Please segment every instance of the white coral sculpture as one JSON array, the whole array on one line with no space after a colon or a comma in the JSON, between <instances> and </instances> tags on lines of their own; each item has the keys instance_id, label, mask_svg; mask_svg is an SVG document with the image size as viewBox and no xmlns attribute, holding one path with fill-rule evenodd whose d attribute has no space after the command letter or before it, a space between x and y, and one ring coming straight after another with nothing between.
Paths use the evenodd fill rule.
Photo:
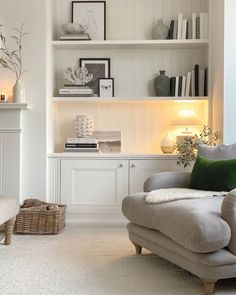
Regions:
<instances>
[{"instance_id":1,"label":"white coral sculpture","mask_svg":"<svg viewBox=\"0 0 236 295\"><path fill-rule=\"evenodd\" d=\"M88 69L85 67L80 67L76 65L72 68L73 67L68 67L66 71L64 73L64 78L71 82L73 84L84 85L92 81L93 79L93 74L89 74Z\"/></svg>"}]
</instances>

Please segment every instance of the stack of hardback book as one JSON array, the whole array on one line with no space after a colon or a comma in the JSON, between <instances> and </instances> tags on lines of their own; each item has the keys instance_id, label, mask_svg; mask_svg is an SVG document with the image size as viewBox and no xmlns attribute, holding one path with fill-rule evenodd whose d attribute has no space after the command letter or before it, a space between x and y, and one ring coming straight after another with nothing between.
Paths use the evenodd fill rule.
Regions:
<instances>
[{"instance_id":1,"label":"stack of hardback book","mask_svg":"<svg viewBox=\"0 0 236 295\"><path fill-rule=\"evenodd\" d=\"M206 68L200 68L200 66L199 65L195 65L193 70L190 72L188 72L186 76L182 76L174 77L171 78L170 95L173 97L190 97L188 96L199 97L208 96L208 69Z\"/></svg>"},{"instance_id":2,"label":"stack of hardback book","mask_svg":"<svg viewBox=\"0 0 236 295\"><path fill-rule=\"evenodd\" d=\"M59 95L63 96L67 96L84 97L92 97L93 95L93 90L90 88L86 86L84 86L73 84L66 84L65 83L64 88L59 89Z\"/></svg>"},{"instance_id":3,"label":"stack of hardback book","mask_svg":"<svg viewBox=\"0 0 236 295\"><path fill-rule=\"evenodd\" d=\"M208 25L209 21L208 17L208 13L200 13L199 17L196 13L193 13L191 19L185 19L183 18L183 14L179 14L178 19L179 20L172 20L170 26L169 40L170 39L183 39L181 40L188 39L207 39L208 37Z\"/></svg>"},{"instance_id":4,"label":"stack of hardback book","mask_svg":"<svg viewBox=\"0 0 236 295\"><path fill-rule=\"evenodd\" d=\"M74 33L72 34L65 34L60 36L60 40L63 41L84 41L91 40L91 39L88 33Z\"/></svg>"},{"instance_id":5,"label":"stack of hardback book","mask_svg":"<svg viewBox=\"0 0 236 295\"><path fill-rule=\"evenodd\" d=\"M65 143L64 153L65 152L100 152L100 151L97 139L95 138L68 138L67 143Z\"/></svg>"}]
</instances>

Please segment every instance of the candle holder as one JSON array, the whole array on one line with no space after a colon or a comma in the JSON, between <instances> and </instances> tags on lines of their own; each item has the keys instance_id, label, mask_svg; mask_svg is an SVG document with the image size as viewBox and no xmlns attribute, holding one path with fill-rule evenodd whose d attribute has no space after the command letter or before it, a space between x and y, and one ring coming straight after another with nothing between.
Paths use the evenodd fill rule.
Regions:
<instances>
[{"instance_id":1,"label":"candle holder","mask_svg":"<svg viewBox=\"0 0 236 295\"><path fill-rule=\"evenodd\" d=\"M6 103L7 101L7 97L5 93L1 93L3 94L0 94L0 103Z\"/></svg>"}]
</instances>

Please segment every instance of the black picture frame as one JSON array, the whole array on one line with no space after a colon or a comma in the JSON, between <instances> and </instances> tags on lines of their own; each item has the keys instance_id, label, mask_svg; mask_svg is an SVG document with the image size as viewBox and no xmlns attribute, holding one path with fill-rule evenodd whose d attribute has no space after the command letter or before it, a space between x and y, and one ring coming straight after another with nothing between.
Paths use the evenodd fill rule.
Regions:
<instances>
[{"instance_id":1,"label":"black picture frame","mask_svg":"<svg viewBox=\"0 0 236 295\"><path fill-rule=\"evenodd\" d=\"M98 4L98 3L104 6L104 30L103 39L93 39L91 35L90 38L93 40L106 40L106 1L72 1L72 8L71 19L72 23L74 22L75 14L75 8L76 4L91 4L95 3L93 4Z\"/></svg>"},{"instance_id":2,"label":"black picture frame","mask_svg":"<svg viewBox=\"0 0 236 295\"><path fill-rule=\"evenodd\" d=\"M103 97L107 98L110 97L114 97L115 95L114 96L115 91L114 86L114 78L99 78L98 81L98 87L99 93L98 91L98 96L103 98ZM101 84L102 80L110 80L111 82L112 91L112 95L110 96L101 96Z\"/></svg>"},{"instance_id":3,"label":"black picture frame","mask_svg":"<svg viewBox=\"0 0 236 295\"><path fill-rule=\"evenodd\" d=\"M93 74L94 78L94 80L88 83L87 86L92 89L93 89L94 95L95 96L99 96L99 79L102 78L110 78L111 66L111 62L110 58L80 58L79 60L79 64L81 68L83 66L87 68L90 74ZM105 67L104 68L100 67L99 69L98 65L105 65Z\"/></svg>"}]
</instances>

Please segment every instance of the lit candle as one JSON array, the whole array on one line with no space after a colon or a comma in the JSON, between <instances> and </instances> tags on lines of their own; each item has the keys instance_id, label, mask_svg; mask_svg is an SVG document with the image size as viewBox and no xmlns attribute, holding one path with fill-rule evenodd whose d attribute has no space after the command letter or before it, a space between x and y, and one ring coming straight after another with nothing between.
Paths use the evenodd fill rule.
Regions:
<instances>
[{"instance_id":1,"label":"lit candle","mask_svg":"<svg viewBox=\"0 0 236 295\"><path fill-rule=\"evenodd\" d=\"M4 93L2 93L0 97L0 101L2 102L6 102L7 100L6 94Z\"/></svg>"}]
</instances>

